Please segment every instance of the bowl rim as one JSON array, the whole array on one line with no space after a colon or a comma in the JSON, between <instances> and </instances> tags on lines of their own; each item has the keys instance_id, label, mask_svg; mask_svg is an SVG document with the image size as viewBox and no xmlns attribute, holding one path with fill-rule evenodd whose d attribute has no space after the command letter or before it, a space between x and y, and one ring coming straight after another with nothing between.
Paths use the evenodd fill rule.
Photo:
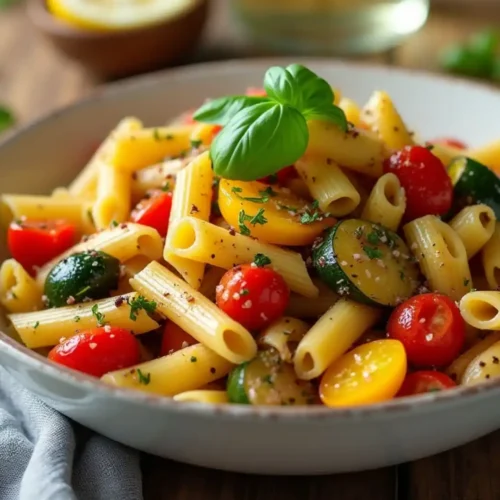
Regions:
<instances>
[{"instance_id":1,"label":"bowl rim","mask_svg":"<svg viewBox=\"0 0 500 500\"><path fill-rule=\"evenodd\" d=\"M105 31L106 30L92 30L78 27L67 23L51 14L48 10L47 5L47 0L28 0L26 7L27 14L31 22L37 27L43 31L68 38L98 40L114 38L119 39L126 36L135 35L151 30L167 26L178 21L191 14L198 9L207 7L209 0L194 0L192 4L172 17L150 24L133 28L121 29Z\"/></svg>"},{"instance_id":2,"label":"bowl rim","mask_svg":"<svg viewBox=\"0 0 500 500\"><path fill-rule=\"evenodd\" d=\"M185 402L179 403L168 397L126 388L114 387L86 374L52 363L46 358L21 344L0 330L0 350L37 370L71 384L82 385L106 397L111 396L135 405L149 405L165 410L206 417L255 419L264 417L291 420L359 419L399 414L412 410L431 411L438 406L463 403L465 398L471 403L496 392L500 394L500 378L493 379L474 386L458 386L450 390L396 399L368 405L332 408L323 406L301 407L262 407L246 405L215 405L207 403ZM158 85L166 79L202 78L205 71L211 72L225 70L230 66L232 72L246 72L249 68L291 64L299 60L303 63L330 68L344 69L355 68L368 71L381 71L439 82L447 81L498 96L500 90L491 84L443 75L437 75L414 69L398 68L367 62L351 62L320 57L271 57L263 58L233 59L215 62L208 62L164 70L99 86L83 98L6 132L0 139L0 149L21 138L27 132L42 126L60 115L115 96L120 96L134 90L145 90L149 87Z\"/></svg>"}]
</instances>

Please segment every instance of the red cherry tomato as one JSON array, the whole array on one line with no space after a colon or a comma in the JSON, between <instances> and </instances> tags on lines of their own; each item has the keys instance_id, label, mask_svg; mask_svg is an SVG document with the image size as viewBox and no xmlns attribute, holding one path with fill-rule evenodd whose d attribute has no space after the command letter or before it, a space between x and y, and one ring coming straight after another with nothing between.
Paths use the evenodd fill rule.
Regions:
<instances>
[{"instance_id":1,"label":"red cherry tomato","mask_svg":"<svg viewBox=\"0 0 500 500\"><path fill-rule=\"evenodd\" d=\"M246 95L252 97L266 97L267 95L266 91L262 88L254 87L248 87L246 91Z\"/></svg>"},{"instance_id":2,"label":"red cherry tomato","mask_svg":"<svg viewBox=\"0 0 500 500\"><path fill-rule=\"evenodd\" d=\"M401 397L444 390L451 388L456 387L456 383L447 375L443 373L435 371L418 371L407 375L396 397Z\"/></svg>"},{"instance_id":3,"label":"red cherry tomato","mask_svg":"<svg viewBox=\"0 0 500 500\"><path fill-rule=\"evenodd\" d=\"M257 267L253 264L238 265L225 273L216 289L216 303L220 309L249 330L260 330L283 315L289 300L289 289L282 276L272 269L267 267Z\"/></svg>"},{"instance_id":4,"label":"red cherry tomato","mask_svg":"<svg viewBox=\"0 0 500 500\"><path fill-rule=\"evenodd\" d=\"M76 236L76 229L74 225L64 220L47 221L28 220L19 222L12 222L9 227L7 237L9 250L13 258L17 260L24 268L26 271L32 275L36 274L36 267L40 267L64 252L75 244Z\"/></svg>"},{"instance_id":5,"label":"red cherry tomato","mask_svg":"<svg viewBox=\"0 0 500 500\"><path fill-rule=\"evenodd\" d=\"M448 146L454 148L462 150L466 150L468 148L465 142L452 138L441 138L434 140L430 141L431 144L439 144L444 146Z\"/></svg>"},{"instance_id":6,"label":"red cherry tomato","mask_svg":"<svg viewBox=\"0 0 500 500\"><path fill-rule=\"evenodd\" d=\"M168 321L164 328L162 339L161 352L161 357L172 353L199 342L191 336L175 323Z\"/></svg>"},{"instance_id":7,"label":"red cherry tomato","mask_svg":"<svg viewBox=\"0 0 500 500\"><path fill-rule=\"evenodd\" d=\"M389 337L399 340L403 343L407 354L408 361L415 366L445 366L452 362L459 354L464 344L465 338L465 323L455 302L448 297L440 294L431 293L413 297L397 307L391 315L387 327Z\"/></svg>"},{"instance_id":8,"label":"red cherry tomato","mask_svg":"<svg viewBox=\"0 0 500 500\"><path fill-rule=\"evenodd\" d=\"M168 229L169 220L172 204L172 193L156 190L151 192L150 197L141 200L131 213L131 220L137 223L152 227L157 230L162 237L166 236Z\"/></svg>"},{"instance_id":9,"label":"red cherry tomato","mask_svg":"<svg viewBox=\"0 0 500 500\"><path fill-rule=\"evenodd\" d=\"M105 326L95 328L75 335L56 346L50 351L48 358L52 361L93 376L100 377L111 371L129 367L139 363L141 358L139 345L133 334L128 330L116 327Z\"/></svg>"},{"instance_id":10,"label":"red cherry tomato","mask_svg":"<svg viewBox=\"0 0 500 500\"><path fill-rule=\"evenodd\" d=\"M408 146L393 154L384 164L384 171L395 173L406 193L407 205L405 216L405 220L412 220L429 214L438 215L445 214L451 208L453 193L452 183L442 162L425 147L417 146Z\"/></svg>"},{"instance_id":11,"label":"red cherry tomato","mask_svg":"<svg viewBox=\"0 0 500 500\"><path fill-rule=\"evenodd\" d=\"M279 171L275 174L259 179L260 182L271 184L275 184L276 182L281 185L285 185L288 180L293 179L298 177L298 174L293 165L284 168Z\"/></svg>"}]
</instances>

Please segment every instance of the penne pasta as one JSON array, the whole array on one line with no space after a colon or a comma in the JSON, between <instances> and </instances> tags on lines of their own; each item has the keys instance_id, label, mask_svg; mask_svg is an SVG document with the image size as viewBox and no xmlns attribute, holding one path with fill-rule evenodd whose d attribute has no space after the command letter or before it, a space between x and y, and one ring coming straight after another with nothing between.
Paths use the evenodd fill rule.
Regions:
<instances>
[{"instance_id":1,"label":"penne pasta","mask_svg":"<svg viewBox=\"0 0 500 500\"><path fill-rule=\"evenodd\" d=\"M493 235L495 228L495 224L496 220L495 215L492 209L486 205L475 205L463 208L452 220L449 224L454 231L458 234L464 245L469 260L480 251Z\"/></svg>"},{"instance_id":2,"label":"penne pasta","mask_svg":"<svg viewBox=\"0 0 500 500\"><path fill-rule=\"evenodd\" d=\"M338 301L340 297L321 281L315 277L312 281L317 288L319 292L317 297L305 297L295 293L291 293L287 307L286 312L287 315L303 319L317 319L329 310L334 303Z\"/></svg>"},{"instance_id":3,"label":"penne pasta","mask_svg":"<svg viewBox=\"0 0 500 500\"><path fill-rule=\"evenodd\" d=\"M175 323L197 340L233 363L240 363L250 359L256 354L256 344L250 333L242 326L233 320L205 297L158 263L152 262L131 280L132 287L150 300L154 300L157 304L157 312Z\"/></svg>"},{"instance_id":4,"label":"penne pasta","mask_svg":"<svg viewBox=\"0 0 500 500\"><path fill-rule=\"evenodd\" d=\"M308 124L309 132L309 142L307 153L316 156L320 156L329 159L334 163L348 169L373 177L379 177L382 173L383 160L389 155L383 142L374 134L368 131L353 129L345 133L335 125L327 122L311 121Z\"/></svg>"},{"instance_id":5,"label":"penne pasta","mask_svg":"<svg viewBox=\"0 0 500 500\"><path fill-rule=\"evenodd\" d=\"M431 291L443 293L455 300L459 300L472 289L472 280L466 250L462 241L456 232L448 225L434 216L425 216L408 223L403 229L409 246L419 263L423 274L428 280Z\"/></svg>"},{"instance_id":6,"label":"penne pasta","mask_svg":"<svg viewBox=\"0 0 500 500\"><path fill-rule=\"evenodd\" d=\"M279 273L287 283L291 290L307 297L314 297L318 296L318 290L309 276L304 262L300 254L258 241L248 237L192 217L186 217L170 228L171 240L171 249L176 255L226 269L245 263L252 262L256 254L262 253L271 259L271 267Z\"/></svg>"},{"instance_id":7,"label":"penne pasta","mask_svg":"<svg viewBox=\"0 0 500 500\"><path fill-rule=\"evenodd\" d=\"M173 397L174 400L180 402L196 402L200 403L221 404L228 403L227 391L222 390L195 390L191 391L188 391L178 394Z\"/></svg>"},{"instance_id":8,"label":"penne pasta","mask_svg":"<svg viewBox=\"0 0 500 500\"><path fill-rule=\"evenodd\" d=\"M360 196L349 179L337 165L330 161L316 157L304 156L295 163L295 168L305 183L312 197L317 201L319 206L322 211L338 217L344 216L352 212L360 204Z\"/></svg>"},{"instance_id":9,"label":"penne pasta","mask_svg":"<svg viewBox=\"0 0 500 500\"><path fill-rule=\"evenodd\" d=\"M492 330L496 331L500 330L500 291L475 291L467 294L460 300L460 310L463 317L467 323L480 330Z\"/></svg>"},{"instance_id":10,"label":"penne pasta","mask_svg":"<svg viewBox=\"0 0 500 500\"><path fill-rule=\"evenodd\" d=\"M484 271L485 278L491 290L498 290L500 287L500 222L496 221L493 235L483 248L481 254L482 263Z\"/></svg>"},{"instance_id":11,"label":"penne pasta","mask_svg":"<svg viewBox=\"0 0 500 500\"><path fill-rule=\"evenodd\" d=\"M135 319L131 318L131 309L130 304L139 296L135 292L122 296L117 296L106 299L65 307L48 309L43 311L13 314L9 315L10 322L28 348L34 348L57 345L64 338L70 337L76 333L93 328L104 323L131 330L135 334L140 334L155 330L159 326L157 322L150 318L144 310L138 310L134 314Z\"/></svg>"},{"instance_id":12,"label":"penne pasta","mask_svg":"<svg viewBox=\"0 0 500 500\"><path fill-rule=\"evenodd\" d=\"M82 170L69 186L68 190L71 195L78 198L83 198L93 200L96 194L100 166L103 158L107 158L111 155L114 148L117 136L131 133L142 128L142 123L138 120L134 118L124 118L103 142L95 153L90 161Z\"/></svg>"},{"instance_id":13,"label":"penne pasta","mask_svg":"<svg viewBox=\"0 0 500 500\"><path fill-rule=\"evenodd\" d=\"M102 377L102 381L113 386L129 388L166 396L173 396L189 391L195 390L228 374L233 366L230 362L202 344L195 344L169 355L128 368L108 373Z\"/></svg>"},{"instance_id":14,"label":"penne pasta","mask_svg":"<svg viewBox=\"0 0 500 500\"><path fill-rule=\"evenodd\" d=\"M15 259L8 259L3 262L0 267L0 301L7 311L13 313L18 313L32 311L37 311L43 308L42 295L42 291L37 283L24 269Z\"/></svg>"},{"instance_id":15,"label":"penne pasta","mask_svg":"<svg viewBox=\"0 0 500 500\"><path fill-rule=\"evenodd\" d=\"M201 220L208 221L211 209L213 173L211 167L211 163L208 151L196 158L183 170L178 174L172 204L169 221L169 227L172 227L186 216L191 216ZM169 231L166 238L163 257L193 288L197 289L201 286L205 269L205 263L184 258L174 253L172 245L172 231Z\"/></svg>"},{"instance_id":16,"label":"penne pasta","mask_svg":"<svg viewBox=\"0 0 500 500\"><path fill-rule=\"evenodd\" d=\"M341 299L332 306L312 327L299 343L294 358L294 364L296 373L299 378L305 380L311 380L321 375L327 368L350 348L352 344L358 340L365 331L372 327L381 316L381 311L377 309L345 299Z\"/></svg>"},{"instance_id":17,"label":"penne pasta","mask_svg":"<svg viewBox=\"0 0 500 500\"><path fill-rule=\"evenodd\" d=\"M359 127L362 125L361 116L361 110L357 103L351 99L346 97L342 97L339 102L338 105L344 112L346 116L347 121L355 127Z\"/></svg>"},{"instance_id":18,"label":"penne pasta","mask_svg":"<svg viewBox=\"0 0 500 500\"><path fill-rule=\"evenodd\" d=\"M375 184L364 206L361 216L362 219L380 224L394 231L398 229L406 209L406 196L398 178L393 173L387 173L379 178Z\"/></svg>"},{"instance_id":19,"label":"penne pasta","mask_svg":"<svg viewBox=\"0 0 500 500\"><path fill-rule=\"evenodd\" d=\"M191 146L190 138L193 130L193 126L173 126L148 129L143 129L126 133L120 133L116 138L113 150L110 154L109 159L110 163L119 170L130 173L158 163L169 157L176 157L184 155L190 150Z\"/></svg>"},{"instance_id":20,"label":"penne pasta","mask_svg":"<svg viewBox=\"0 0 500 500\"><path fill-rule=\"evenodd\" d=\"M131 223L127 223L111 229L97 233L86 240L78 244L43 266L39 271L37 275L37 282L42 286L51 270L59 261L72 254L91 250L102 251L118 259L122 262L126 262L136 256L143 255L152 260L156 260L161 258L163 242L160 236L156 230L147 226Z\"/></svg>"},{"instance_id":21,"label":"penne pasta","mask_svg":"<svg viewBox=\"0 0 500 500\"><path fill-rule=\"evenodd\" d=\"M136 171L132 174L131 189L132 197L134 201L138 201L145 197L149 190L160 189L165 191L174 192L176 176L187 164L186 159L174 159Z\"/></svg>"}]
</instances>

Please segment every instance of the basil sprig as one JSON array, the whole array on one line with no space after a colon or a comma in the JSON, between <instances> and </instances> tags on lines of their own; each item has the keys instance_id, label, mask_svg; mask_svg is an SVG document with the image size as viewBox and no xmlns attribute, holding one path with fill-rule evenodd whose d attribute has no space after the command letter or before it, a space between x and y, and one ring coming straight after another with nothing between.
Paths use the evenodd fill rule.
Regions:
<instances>
[{"instance_id":1,"label":"basil sprig","mask_svg":"<svg viewBox=\"0 0 500 500\"><path fill-rule=\"evenodd\" d=\"M15 119L13 114L9 109L5 107L0 104L0 133L14 125L15 121Z\"/></svg>"},{"instance_id":2,"label":"basil sprig","mask_svg":"<svg viewBox=\"0 0 500 500\"><path fill-rule=\"evenodd\" d=\"M194 119L201 122L216 124L224 127L212 144L210 153L215 173L222 178L247 181L255 180L275 173L284 167L294 163L305 153L309 138L307 120L324 120L335 124L347 132L347 122L344 112L334 104L334 94L329 84L304 66L293 64L286 68L272 67L265 73L264 86L268 97L231 96L215 99L206 103L194 113Z\"/></svg>"}]
</instances>

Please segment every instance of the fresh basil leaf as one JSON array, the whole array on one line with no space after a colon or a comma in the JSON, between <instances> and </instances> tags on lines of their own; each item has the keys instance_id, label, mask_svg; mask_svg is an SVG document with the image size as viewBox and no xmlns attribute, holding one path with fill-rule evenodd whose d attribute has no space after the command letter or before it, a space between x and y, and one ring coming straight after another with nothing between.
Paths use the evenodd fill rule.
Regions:
<instances>
[{"instance_id":1,"label":"fresh basil leaf","mask_svg":"<svg viewBox=\"0 0 500 500\"><path fill-rule=\"evenodd\" d=\"M5 107L1 105L0 106L0 132L1 132L9 128L14 125L15 121L14 114L13 116L12 112Z\"/></svg>"},{"instance_id":2,"label":"fresh basil leaf","mask_svg":"<svg viewBox=\"0 0 500 500\"><path fill-rule=\"evenodd\" d=\"M327 121L336 125L344 131L347 131L348 126L347 123L347 119L343 110L340 108L332 104L328 106L324 106L320 108L314 108L303 111L303 116L308 120L318 120Z\"/></svg>"},{"instance_id":3,"label":"fresh basil leaf","mask_svg":"<svg viewBox=\"0 0 500 500\"><path fill-rule=\"evenodd\" d=\"M248 181L255 180L272 174L284 167L293 163L304 154L309 139L306 121L299 111L287 105L268 101L241 110L217 136L211 147L211 157L216 175L229 179Z\"/></svg>"},{"instance_id":4,"label":"fresh basil leaf","mask_svg":"<svg viewBox=\"0 0 500 500\"><path fill-rule=\"evenodd\" d=\"M301 89L291 74L285 68L279 67L271 67L266 72L264 80L264 87L268 96L272 99L280 103L287 104L301 111L304 106Z\"/></svg>"},{"instance_id":5,"label":"fresh basil leaf","mask_svg":"<svg viewBox=\"0 0 500 500\"><path fill-rule=\"evenodd\" d=\"M307 108L321 107L324 105L331 105L334 101L334 93L329 83L304 66L297 64L293 64L287 67L287 72L293 77L300 89L304 103L304 108L300 110L303 111Z\"/></svg>"},{"instance_id":6,"label":"fresh basil leaf","mask_svg":"<svg viewBox=\"0 0 500 500\"><path fill-rule=\"evenodd\" d=\"M266 102L268 99L264 97L238 96L231 96L227 97L223 97L211 100L202 105L193 115L194 120L206 123L212 123L224 126L240 111L245 108L259 103Z\"/></svg>"}]
</instances>

